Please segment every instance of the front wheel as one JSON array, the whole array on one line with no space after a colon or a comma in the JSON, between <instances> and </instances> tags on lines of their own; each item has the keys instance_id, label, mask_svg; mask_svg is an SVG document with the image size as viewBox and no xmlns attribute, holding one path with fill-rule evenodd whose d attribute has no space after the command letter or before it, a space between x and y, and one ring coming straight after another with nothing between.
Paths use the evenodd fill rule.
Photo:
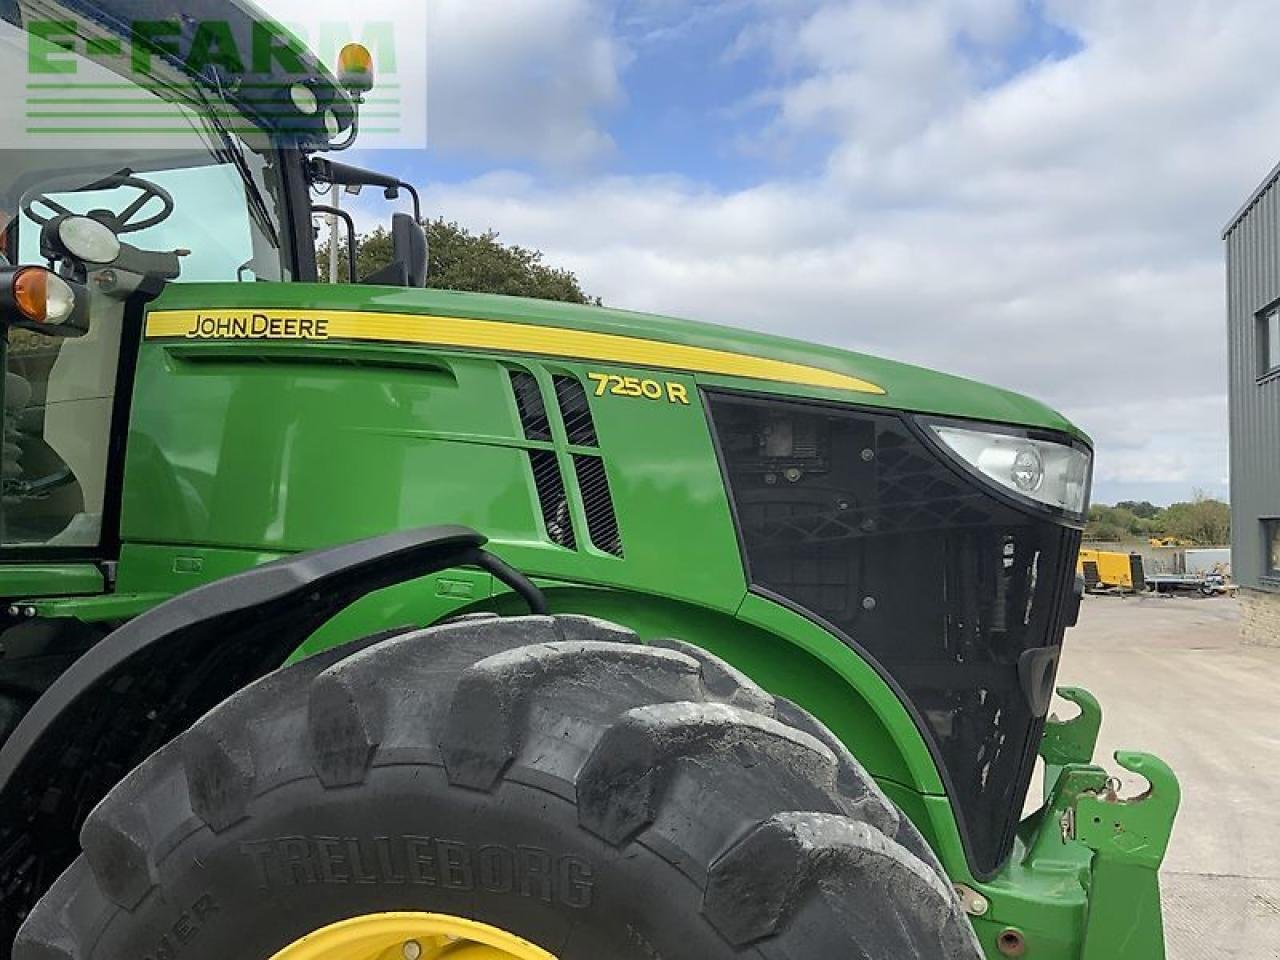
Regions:
<instances>
[{"instance_id":1,"label":"front wheel","mask_svg":"<svg viewBox=\"0 0 1280 960\"><path fill-rule=\"evenodd\" d=\"M857 957L861 960L973 960L982 954L939 866L918 834L828 731L796 706L770 696L724 662L675 640L647 647L622 627L578 616L499 618L483 615L330 652L276 672L236 694L126 777L89 817L80 835L84 853L41 900L19 933L14 960L178 957L184 960L618 960Z\"/></svg>"}]
</instances>

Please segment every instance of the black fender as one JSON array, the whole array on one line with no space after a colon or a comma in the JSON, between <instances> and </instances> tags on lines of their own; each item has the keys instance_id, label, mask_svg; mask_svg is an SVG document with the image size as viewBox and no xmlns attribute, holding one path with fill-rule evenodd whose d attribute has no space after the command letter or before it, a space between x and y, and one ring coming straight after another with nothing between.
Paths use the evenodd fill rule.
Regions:
<instances>
[{"instance_id":1,"label":"black fender","mask_svg":"<svg viewBox=\"0 0 1280 960\"><path fill-rule=\"evenodd\" d=\"M439 526L395 533L292 556L201 586L159 605L106 636L71 665L32 706L0 750L0 914L31 903L74 857L78 829L92 807L133 767L228 696L279 666L306 638L342 609L371 592L456 566L480 566L520 594L535 613L546 613L545 599L531 582L483 548L487 538L464 526ZM2 933L14 918L0 915ZM8 896L17 887L24 894Z\"/></svg>"}]
</instances>

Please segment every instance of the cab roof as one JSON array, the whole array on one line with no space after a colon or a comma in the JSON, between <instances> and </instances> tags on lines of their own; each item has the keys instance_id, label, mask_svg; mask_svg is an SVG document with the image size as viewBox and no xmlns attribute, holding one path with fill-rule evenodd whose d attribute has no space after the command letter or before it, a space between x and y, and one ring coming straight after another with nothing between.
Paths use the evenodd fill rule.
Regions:
<instances>
[{"instance_id":1,"label":"cab roof","mask_svg":"<svg viewBox=\"0 0 1280 960\"><path fill-rule=\"evenodd\" d=\"M57 0L47 8L41 7L42 19L48 19L58 7L81 22L80 32L87 35L106 35L132 40L136 24L171 23L177 31L165 34L163 43L151 47L152 72L145 77L132 73L130 56L90 55L95 62L127 79L172 88L176 94L184 84L197 83L207 97L229 101L249 120L274 138L302 147L321 147L332 138L324 123L326 111L332 110L340 132L350 128L355 118L356 104L327 67L295 35L250 0ZM203 63L190 55L199 32L213 30L230 37L244 69L228 69L225 62ZM315 93L320 107L313 116L300 114L289 95L296 84L304 84ZM254 56L255 44L269 34L283 55Z\"/></svg>"}]
</instances>

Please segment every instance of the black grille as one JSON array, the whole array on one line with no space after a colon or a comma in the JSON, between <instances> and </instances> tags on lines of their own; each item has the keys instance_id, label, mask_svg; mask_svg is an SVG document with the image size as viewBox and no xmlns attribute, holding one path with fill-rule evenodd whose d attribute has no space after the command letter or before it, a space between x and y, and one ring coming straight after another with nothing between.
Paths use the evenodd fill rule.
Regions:
<instances>
[{"instance_id":1,"label":"black grille","mask_svg":"<svg viewBox=\"0 0 1280 960\"><path fill-rule=\"evenodd\" d=\"M623 548L604 463L600 457L576 454L573 459L587 522L590 540L596 548L619 557L623 557Z\"/></svg>"},{"instance_id":2,"label":"black grille","mask_svg":"<svg viewBox=\"0 0 1280 960\"><path fill-rule=\"evenodd\" d=\"M519 371L510 371L510 379L525 437L530 440L550 442L551 434L549 420L539 385L535 377L527 372Z\"/></svg>"},{"instance_id":3,"label":"black grille","mask_svg":"<svg viewBox=\"0 0 1280 960\"><path fill-rule=\"evenodd\" d=\"M566 548L576 549L576 542L565 487L556 455L552 450L529 450L528 455L530 460L534 481L547 534L551 541Z\"/></svg>"},{"instance_id":4,"label":"black grille","mask_svg":"<svg viewBox=\"0 0 1280 960\"><path fill-rule=\"evenodd\" d=\"M573 377L560 375L553 378L554 385L569 444L593 447L598 446L598 440L589 405L587 395L580 381Z\"/></svg>"},{"instance_id":5,"label":"black grille","mask_svg":"<svg viewBox=\"0 0 1280 960\"><path fill-rule=\"evenodd\" d=\"M1050 682L1064 629L1064 601L1073 584L1078 532L1010 505L953 469L898 416L811 403L713 395L711 406L752 583L826 621L851 640L902 691L942 766L975 874L989 877L1009 853L1043 727L1043 690L1023 691L1019 661L1048 664Z\"/></svg>"}]
</instances>

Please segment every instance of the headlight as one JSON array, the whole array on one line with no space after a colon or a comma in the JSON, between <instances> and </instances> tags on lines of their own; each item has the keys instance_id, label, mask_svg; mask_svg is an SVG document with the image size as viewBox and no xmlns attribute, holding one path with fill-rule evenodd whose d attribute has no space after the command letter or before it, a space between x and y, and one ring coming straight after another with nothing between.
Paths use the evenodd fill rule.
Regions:
<instances>
[{"instance_id":1,"label":"headlight","mask_svg":"<svg viewBox=\"0 0 1280 960\"><path fill-rule=\"evenodd\" d=\"M944 446L968 466L1018 496L1080 516L1086 511L1091 469L1091 454L1084 448L1029 437L1024 434L991 432L943 423L926 422L928 427Z\"/></svg>"},{"instance_id":2,"label":"headlight","mask_svg":"<svg viewBox=\"0 0 1280 960\"><path fill-rule=\"evenodd\" d=\"M319 110L319 100L315 92L307 84L299 83L290 87L290 98L295 108L301 113L307 116L314 116Z\"/></svg>"},{"instance_id":3,"label":"headlight","mask_svg":"<svg viewBox=\"0 0 1280 960\"><path fill-rule=\"evenodd\" d=\"M79 216L72 216L63 220L58 227L58 235L63 247L75 257L85 263L106 264L115 261L121 252L121 244L113 231L102 223L89 217Z\"/></svg>"},{"instance_id":4,"label":"headlight","mask_svg":"<svg viewBox=\"0 0 1280 960\"><path fill-rule=\"evenodd\" d=\"M325 111L323 119L327 135L330 140L335 139L341 132L341 123L336 113L332 108Z\"/></svg>"}]
</instances>

